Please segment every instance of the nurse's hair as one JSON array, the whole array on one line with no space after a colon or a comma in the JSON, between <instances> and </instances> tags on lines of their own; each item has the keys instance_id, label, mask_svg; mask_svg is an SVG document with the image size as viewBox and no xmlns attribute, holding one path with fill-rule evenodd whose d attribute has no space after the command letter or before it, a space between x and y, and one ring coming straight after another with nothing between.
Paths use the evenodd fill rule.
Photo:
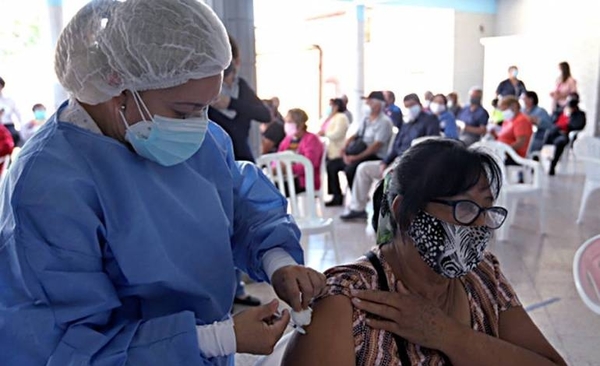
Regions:
<instances>
[{"instance_id":1,"label":"nurse's hair","mask_svg":"<svg viewBox=\"0 0 600 366\"><path fill-rule=\"evenodd\" d=\"M293 120L291 121L295 122L298 127L306 128L306 123L309 119L308 116L304 110L297 108L293 108L295 109L290 109L288 112L288 116Z\"/></svg>"},{"instance_id":2,"label":"nurse's hair","mask_svg":"<svg viewBox=\"0 0 600 366\"><path fill-rule=\"evenodd\" d=\"M496 160L488 153L480 149L467 148L463 142L449 139L431 139L422 142L408 149L403 155L393 171L387 192L383 192L383 183L379 184L374 194L373 200L374 206L373 226L377 231L379 214L382 207L382 203L386 205L386 209L393 209L392 203L399 194L403 197L397 212L391 212L395 219L394 232L398 227L402 233L407 231L414 216L426 207L432 199L455 196L466 192L476 185L482 176L487 179L492 194L495 200L500 192L502 181L502 172Z\"/></svg>"}]
</instances>

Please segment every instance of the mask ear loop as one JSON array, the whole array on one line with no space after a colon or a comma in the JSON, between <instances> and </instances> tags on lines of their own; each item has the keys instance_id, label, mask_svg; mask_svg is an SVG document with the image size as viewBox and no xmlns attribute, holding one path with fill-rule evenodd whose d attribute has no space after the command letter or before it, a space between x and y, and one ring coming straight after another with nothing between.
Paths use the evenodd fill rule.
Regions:
<instances>
[{"instance_id":1,"label":"mask ear loop","mask_svg":"<svg viewBox=\"0 0 600 366\"><path fill-rule=\"evenodd\" d=\"M137 91L132 91L133 98L136 105L140 114L143 119L148 121L152 121L152 115L143 101L141 97ZM141 107L143 107L143 109L148 117L148 119L146 119Z\"/></svg>"}]
</instances>

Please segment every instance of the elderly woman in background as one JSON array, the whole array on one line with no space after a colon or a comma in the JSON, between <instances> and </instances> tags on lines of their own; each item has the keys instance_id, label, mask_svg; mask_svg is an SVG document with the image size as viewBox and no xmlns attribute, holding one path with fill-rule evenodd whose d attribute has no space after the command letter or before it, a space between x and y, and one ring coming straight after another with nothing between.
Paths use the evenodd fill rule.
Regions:
<instances>
[{"instance_id":1,"label":"elderly woman in background","mask_svg":"<svg viewBox=\"0 0 600 366\"><path fill-rule=\"evenodd\" d=\"M497 258L486 250L493 232L505 222L507 210L493 205L499 193L502 180L500 169L493 157L484 152L468 149L460 142L447 139L425 141L412 147L404 154L393 172L377 190L374 225L381 245L353 264L333 268L325 272L328 278L326 294L315 303L312 322L306 329L306 335L294 335L288 345L283 366L323 365L352 366L431 365L484 365L488 366L521 365L566 365L561 357L544 337L523 308L513 288L503 274Z\"/></svg>"},{"instance_id":2,"label":"elderly woman in background","mask_svg":"<svg viewBox=\"0 0 600 366\"><path fill-rule=\"evenodd\" d=\"M340 206L344 203L338 175L339 172L344 170L345 164L342 157L346 139L346 134L350 125L346 112L346 105L341 98L330 99L330 112L322 124L318 134L328 139L327 154L327 159L328 193L333 196L332 200L325 203L326 206Z\"/></svg>"},{"instance_id":3,"label":"elderly woman in background","mask_svg":"<svg viewBox=\"0 0 600 366\"><path fill-rule=\"evenodd\" d=\"M207 107L219 96L223 70L230 64L231 52L224 26L207 4L194 0L92 0L75 15L58 39L55 64L58 80L71 96L25 145L2 187L2 204L0 212L0 351L3 366L50 365L232 365L234 352L269 353L291 319L287 311L276 318L278 301L230 316L236 283L235 266L246 271L257 280L270 280L279 296L299 311L324 287L323 275L298 265L303 259L298 227L286 212L287 202L254 164L235 162L231 140L220 127L208 120Z\"/></svg>"},{"instance_id":4,"label":"elderly woman in background","mask_svg":"<svg viewBox=\"0 0 600 366\"><path fill-rule=\"evenodd\" d=\"M307 131L307 126L308 116L302 109L291 109L286 116L284 127L286 135L279 147L279 151L290 151L308 158L311 162L313 166L314 187L317 191L321 186L320 173L321 160L324 153L323 145L318 136ZM296 192L303 192L306 188L306 181L304 167L298 164L292 167Z\"/></svg>"}]
</instances>

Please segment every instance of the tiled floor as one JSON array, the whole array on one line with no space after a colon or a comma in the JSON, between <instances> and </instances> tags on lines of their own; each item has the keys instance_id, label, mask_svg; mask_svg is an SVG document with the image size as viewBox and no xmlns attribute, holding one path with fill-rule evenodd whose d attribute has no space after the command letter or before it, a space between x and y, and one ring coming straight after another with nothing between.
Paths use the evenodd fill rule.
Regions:
<instances>
[{"instance_id":1,"label":"tiled floor","mask_svg":"<svg viewBox=\"0 0 600 366\"><path fill-rule=\"evenodd\" d=\"M575 225L584 179L583 171L578 166L577 173L568 175L564 174L548 178L546 184L546 235L541 235L538 226L537 202L525 201L518 206L516 224L511 227L509 242L491 244L490 248L499 258L504 272L516 290L525 308L545 302L552 302L547 305L533 309L528 313L552 344L556 347L570 365L585 366L600 365L600 315L595 315L581 301L573 284L572 264L574 253L585 240L600 233L600 191L593 195L588 205L583 225ZM370 248L372 242L365 236L365 223L344 223L338 219L341 209L327 209L326 216L335 217L339 252L342 262L350 262ZM306 249L307 265L320 270L324 270L336 264L332 252L327 253L323 259L323 237L312 237ZM274 296L269 286L262 284L251 284L248 290L266 300ZM240 354L237 359L237 365L252 365L255 358Z\"/></svg>"}]
</instances>

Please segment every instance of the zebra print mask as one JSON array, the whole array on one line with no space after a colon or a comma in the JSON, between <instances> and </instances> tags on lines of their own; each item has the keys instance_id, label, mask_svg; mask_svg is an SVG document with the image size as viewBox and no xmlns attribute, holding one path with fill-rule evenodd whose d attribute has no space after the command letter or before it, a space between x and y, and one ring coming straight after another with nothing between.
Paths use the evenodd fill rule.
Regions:
<instances>
[{"instance_id":1,"label":"zebra print mask","mask_svg":"<svg viewBox=\"0 0 600 366\"><path fill-rule=\"evenodd\" d=\"M474 269L482 260L484 251L491 236L491 231L486 227L464 226L451 224L438 219L421 210L409 227L408 234L424 261L437 273L448 278L455 278L463 276Z\"/></svg>"}]
</instances>

